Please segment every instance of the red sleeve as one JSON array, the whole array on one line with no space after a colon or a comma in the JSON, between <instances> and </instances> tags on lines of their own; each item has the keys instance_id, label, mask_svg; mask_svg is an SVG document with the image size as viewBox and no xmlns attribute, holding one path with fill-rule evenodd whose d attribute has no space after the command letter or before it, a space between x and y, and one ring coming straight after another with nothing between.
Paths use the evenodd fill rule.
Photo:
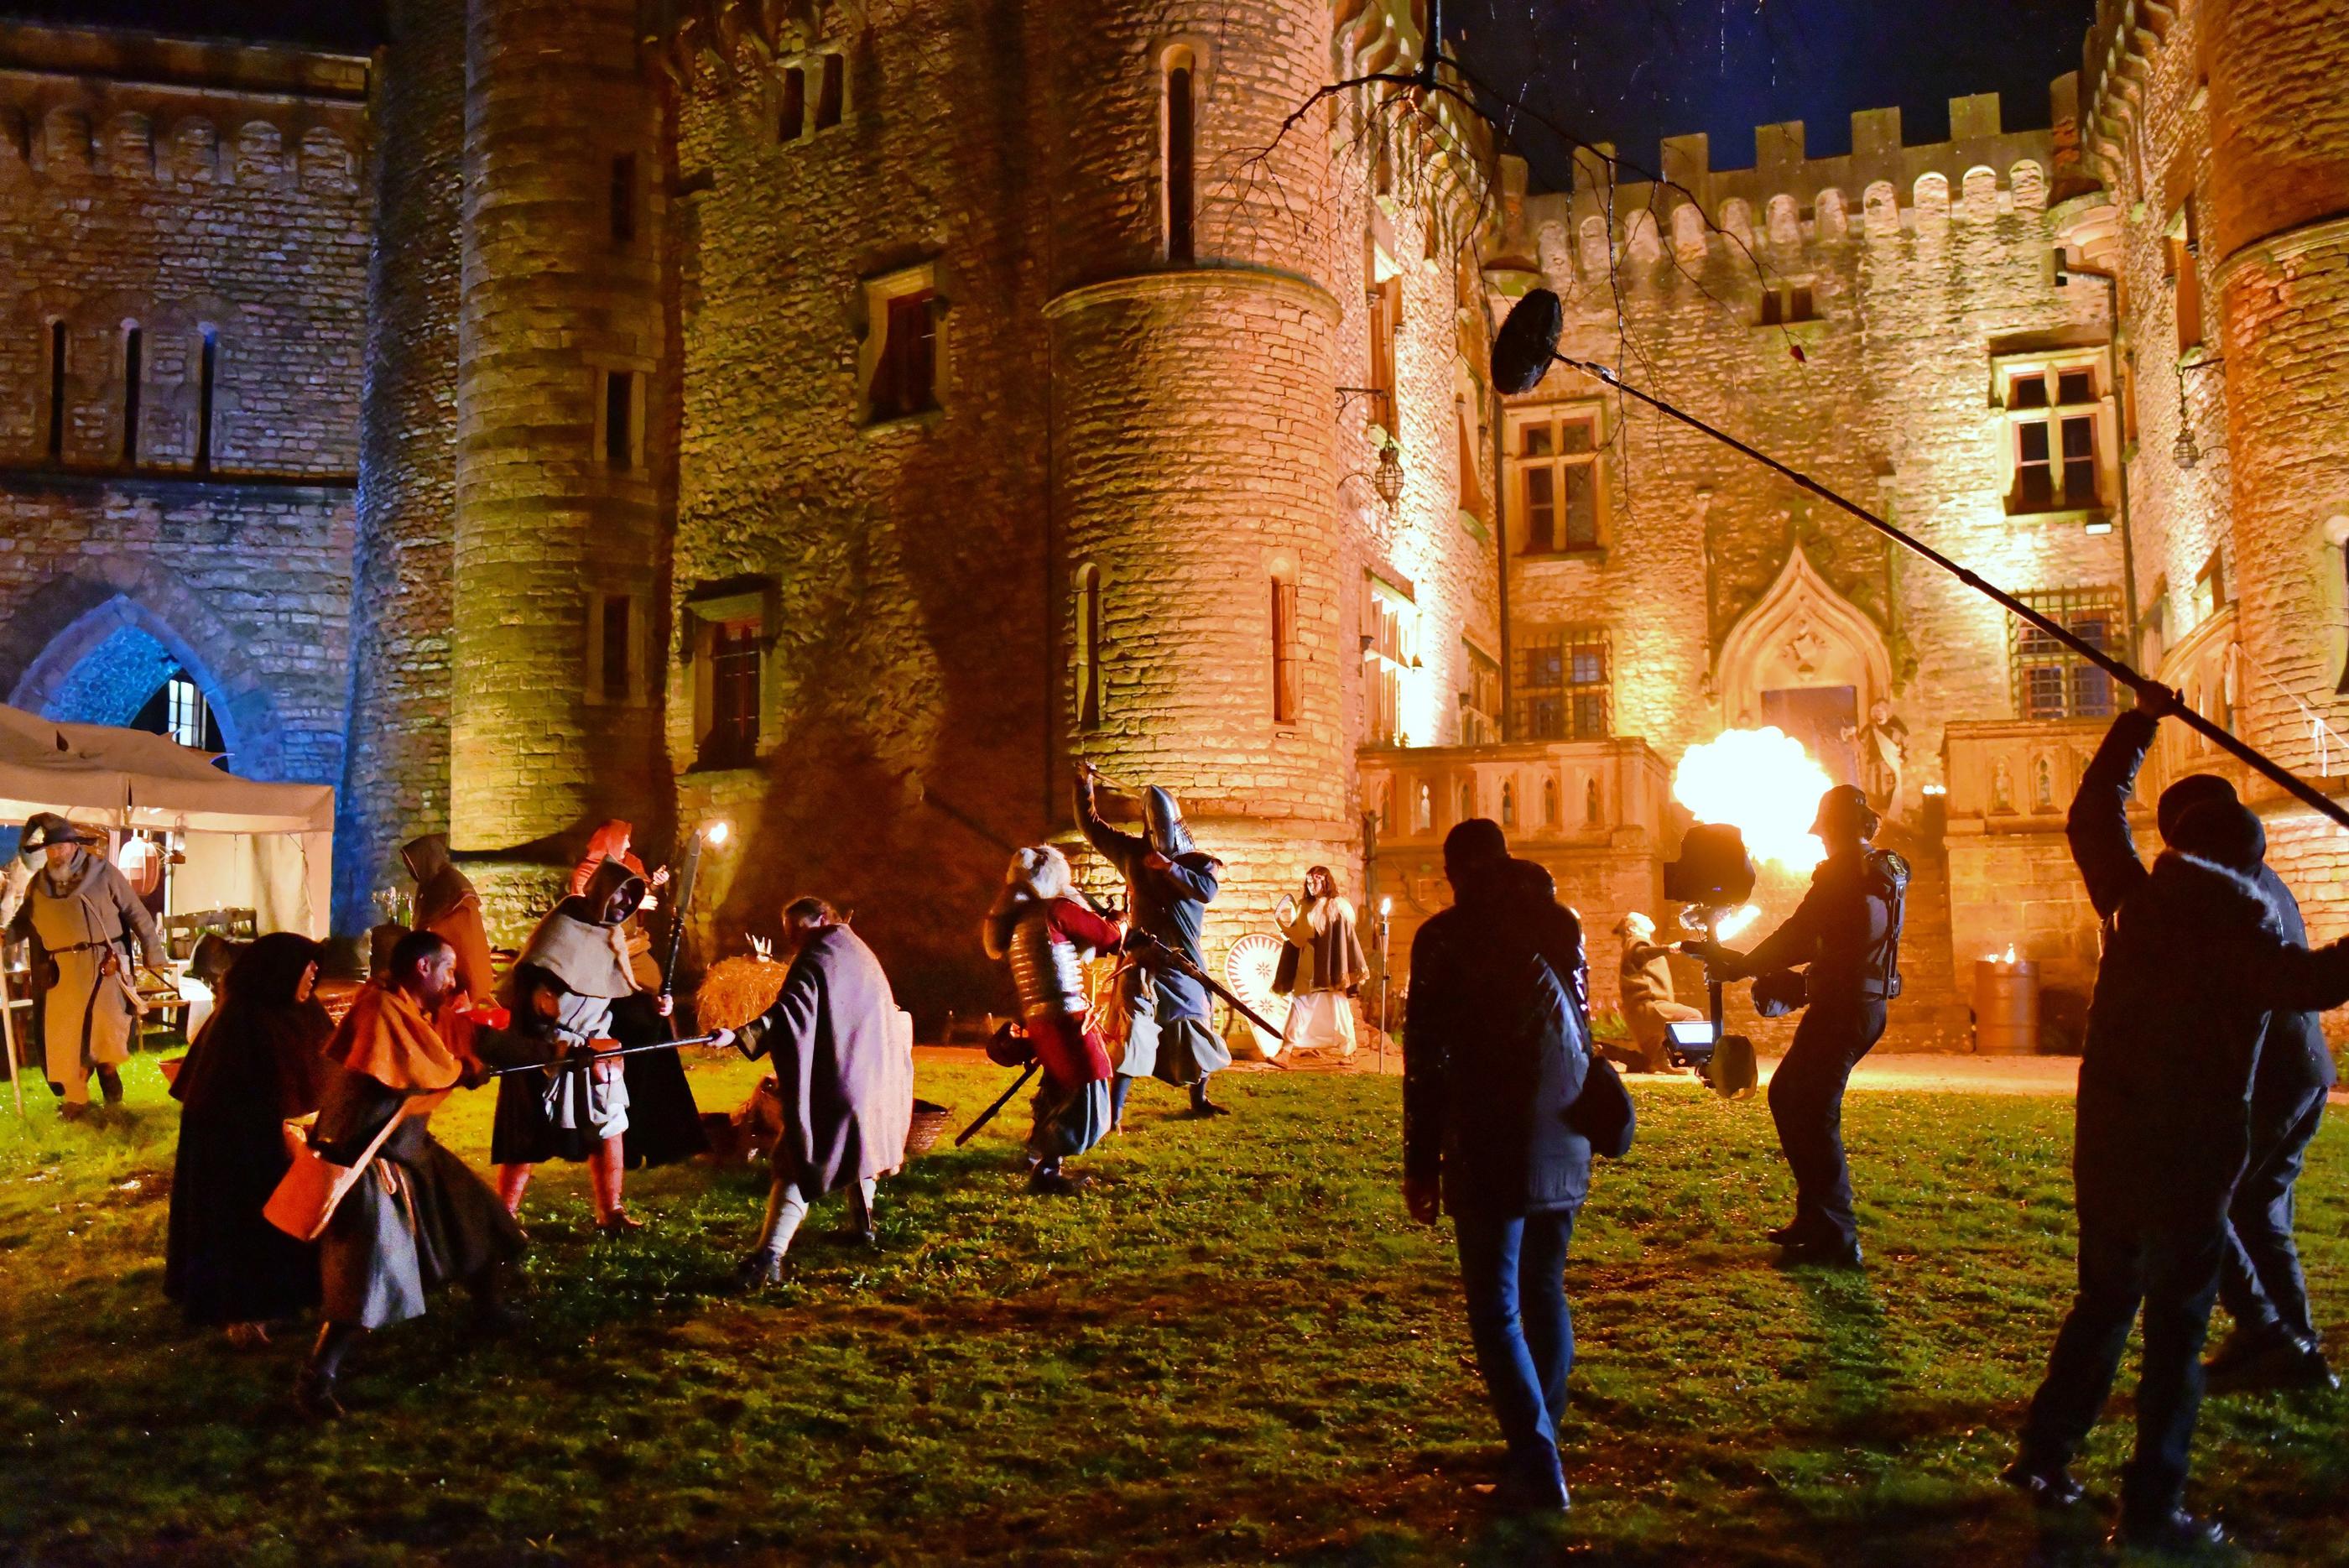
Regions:
<instances>
[{"instance_id":1,"label":"red sleeve","mask_svg":"<svg viewBox=\"0 0 2349 1568\"><path fill-rule=\"evenodd\" d=\"M1054 933L1080 946L1101 951L1112 951L1120 945L1121 938L1115 926L1077 900L1061 898L1052 901L1047 919Z\"/></svg>"}]
</instances>

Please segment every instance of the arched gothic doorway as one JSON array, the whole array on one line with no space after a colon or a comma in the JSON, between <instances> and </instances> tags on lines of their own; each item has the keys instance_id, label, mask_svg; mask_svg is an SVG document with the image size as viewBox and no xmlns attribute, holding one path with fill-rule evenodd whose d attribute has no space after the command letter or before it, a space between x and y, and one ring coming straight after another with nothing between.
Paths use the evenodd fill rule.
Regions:
<instances>
[{"instance_id":1,"label":"arched gothic doorway","mask_svg":"<svg viewBox=\"0 0 2349 1568\"><path fill-rule=\"evenodd\" d=\"M1796 543L1771 589L1733 626L1720 652L1719 683L1726 722L1736 729L1774 725L1798 740L1838 783L1865 783L1857 739L1878 703L1889 703L1891 693L1891 659L1873 619L1834 589L1815 569Z\"/></svg>"},{"instance_id":2,"label":"arched gothic doorway","mask_svg":"<svg viewBox=\"0 0 2349 1568\"><path fill-rule=\"evenodd\" d=\"M76 618L44 647L17 680L10 695L11 704L51 719L144 729L203 750L229 753L224 765L235 770L240 738L216 683L200 657L177 632L132 599L118 594Z\"/></svg>"}]
</instances>

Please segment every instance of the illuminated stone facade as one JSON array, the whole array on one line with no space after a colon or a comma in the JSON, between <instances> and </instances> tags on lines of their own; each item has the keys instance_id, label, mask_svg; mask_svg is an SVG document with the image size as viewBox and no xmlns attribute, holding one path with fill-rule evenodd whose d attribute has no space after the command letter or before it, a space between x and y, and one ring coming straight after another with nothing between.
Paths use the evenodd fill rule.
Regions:
<instances>
[{"instance_id":1,"label":"illuminated stone facade","mask_svg":"<svg viewBox=\"0 0 2349 1568\"><path fill-rule=\"evenodd\" d=\"M1754 170L1713 170L1702 137L1667 143L1663 184L1614 183L1594 159L1573 194L1532 195L1441 100L1433 124L1325 83L1419 57L1410 0L917 0L895 11L713 0L391 0L373 53L0 26L0 685L35 705L78 702L168 654L205 686L240 767L341 784L337 925L365 925L407 836L448 830L510 936L534 914L597 819L629 816L656 860L685 824L731 817L741 847L711 862L701 911L725 940L802 890L852 904L926 1023L1001 999L969 933L1012 841L1065 833L1071 767L1176 789L1229 872L1209 946L1257 929L1311 862L1395 906L1394 950L1441 901L1440 837L1464 813L1495 815L1586 912L1602 1004L1612 1002L1615 917L1655 904L1683 815L1668 799L1672 765L1724 727L1778 722L1880 794L1918 870L1900 1042L1962 1045L1971 960L2013 941L2076 990L2095 940L2061 846L2060 818L2109 694L2014 634L1995 608L1800 491L1568 371L1505 406L1482 379L1491 323L1537 281L1567 298L1567 344L1804 468L1980 571L2127 644L2309 772L2349 653L2343 192L2349 151L2320 0L2107 7L2048 130L2006 131L1993 99L1958 99L1949 142L1904 147L1896 114L1858 115L1848 156L1806 158L1800 126L1764 128ZM2277 812L2278 858L2311 891L2335 874L2332 837ZM2179 296L2207 339L2174 353ZM1761 901L1782 913L1798 881L1773 871Z\"/></svg>"}]
</instances>

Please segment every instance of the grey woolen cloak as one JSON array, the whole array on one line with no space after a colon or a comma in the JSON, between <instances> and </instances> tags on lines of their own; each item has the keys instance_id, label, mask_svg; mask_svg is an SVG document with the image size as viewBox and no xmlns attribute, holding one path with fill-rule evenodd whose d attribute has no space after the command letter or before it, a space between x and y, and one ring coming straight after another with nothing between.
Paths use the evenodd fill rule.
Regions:
<instances>
[{"instance_id":1,"label":"grey woolen cloak","mask_svg":"<svg viewBox=\"0 0 2349 1568\"><path fill-rule=\"evenodd\" d=\"M774 1005L742 1031L751 1054L768 1055L775 1067L784 1128L772 1157L775 1174L811 1199L848 1183L893 1172L903 1165L914 1100L911 1042L885 974L873 952L846 926L831 926L815 932L794 960Z\"/></svg>"}]
</instances>

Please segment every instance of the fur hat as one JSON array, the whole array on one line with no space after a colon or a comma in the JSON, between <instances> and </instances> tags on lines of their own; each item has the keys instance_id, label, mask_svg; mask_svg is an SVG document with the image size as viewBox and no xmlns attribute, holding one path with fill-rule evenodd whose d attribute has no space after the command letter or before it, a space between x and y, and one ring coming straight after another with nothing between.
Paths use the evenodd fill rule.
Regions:
<instances>
[{"instance_id":1,"label":"fur hat","mask_svg":"<svg viewBox=\"0 0 2349 1568\"><path fill-rule=\"evenodd\" d=\"M1014 851L1005 874L1005 885L1013 892L1042 902L1069 896L1072 884L1072 873L1065 855L1057 846L1040 844Z\"/></svg>"}]
</instances>

